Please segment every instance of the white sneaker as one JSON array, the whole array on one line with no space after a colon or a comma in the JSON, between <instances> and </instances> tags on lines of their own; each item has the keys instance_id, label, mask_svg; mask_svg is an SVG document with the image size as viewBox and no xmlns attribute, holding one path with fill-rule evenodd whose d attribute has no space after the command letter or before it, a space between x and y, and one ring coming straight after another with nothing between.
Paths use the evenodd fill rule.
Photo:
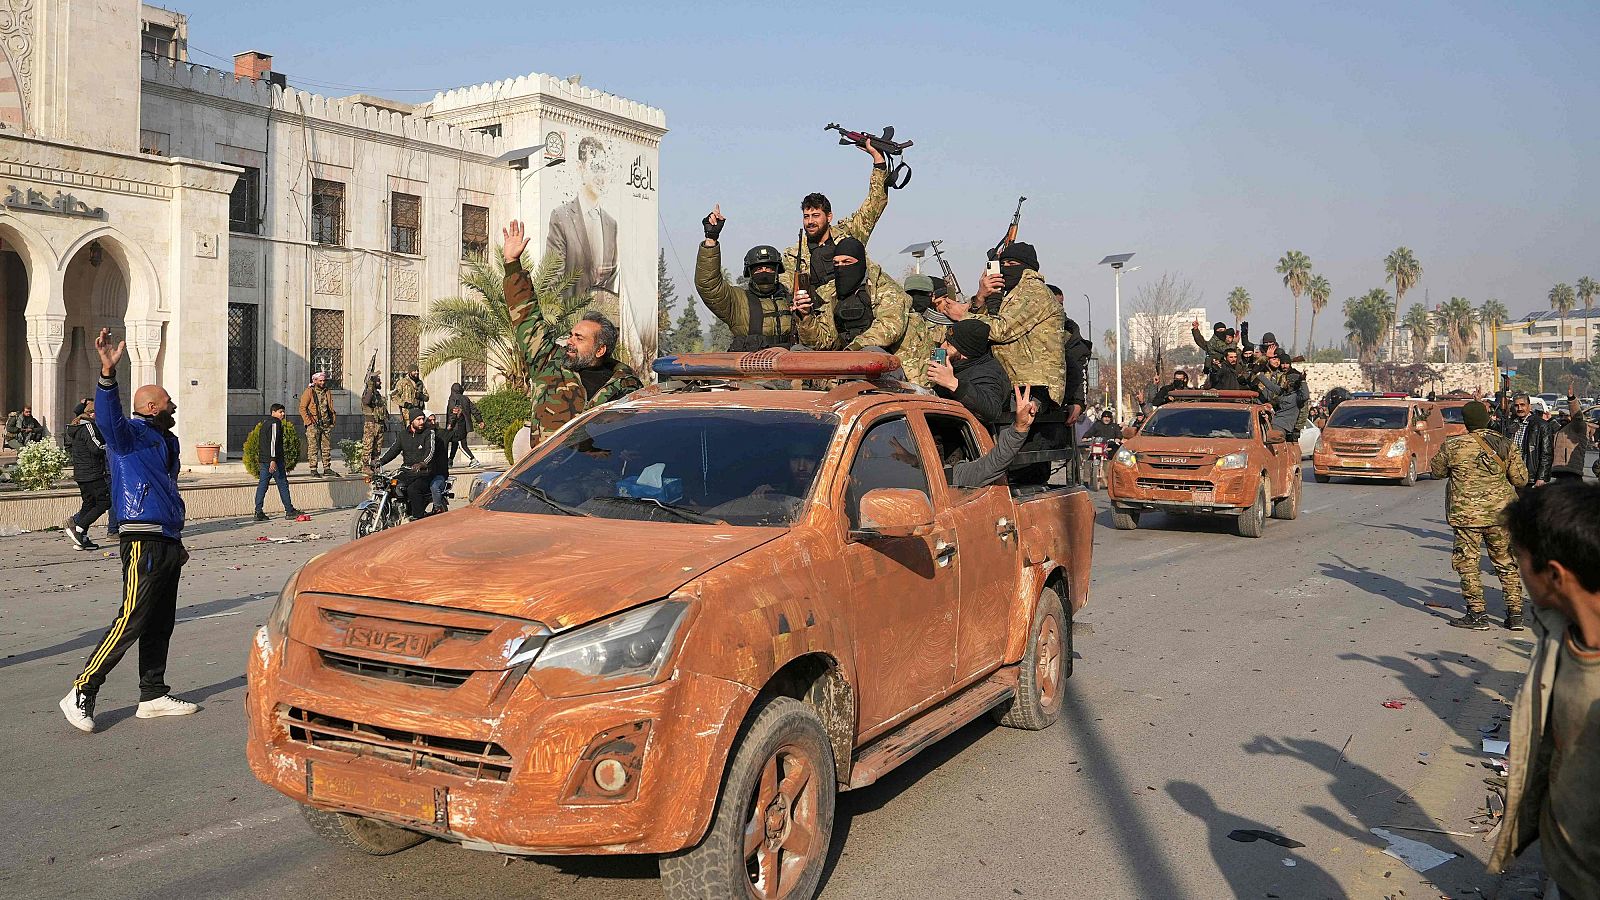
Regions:
<instances>
[{"instance_id":1,"label":"white sneaker","mask_svg":"<svg viewBox=\"0 0 1600 900\"><path fill-rule=\"evenodd\" d=\"M189 715L197 712L200 708L196 704L167 695L153 700L140 702L136 714L137 718L153 718L165 716L174 716Z\"/></svg>"},{"instance_id":2,"label":"white sneaker","mask_svg":"<svg viewBox=\"0 0 1600 900\"><path fill-rule=\"evenodd\" d=\"M87 733L93 733L95 726L93 716L95 700L75 689L70 691L58 704L66 718L75 728Z\"/></svg>"}]
</instances>

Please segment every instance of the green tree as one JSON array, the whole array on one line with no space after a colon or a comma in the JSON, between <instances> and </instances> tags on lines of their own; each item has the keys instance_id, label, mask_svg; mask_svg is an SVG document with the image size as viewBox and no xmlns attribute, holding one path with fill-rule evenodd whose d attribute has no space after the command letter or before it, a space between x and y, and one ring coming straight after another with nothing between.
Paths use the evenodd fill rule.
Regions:
<instances>
[{"instance_id":1,"label":"green tree","mask_svg":"<svg viewBox=\"0 0 1600 900\"><path fill-rule=\"evenodd\" d=\"M1293 297L1294 305L1293 329L1289 347L1291 354L1297 347L1298 335L1299 299L1309 285L1312 267L1311 260L1303 252L1296 250L1288 250L1279 260L1275 271L1283 276L1283 283L1290 291Z\"/></svg>"},{"instance_id":2,"label":"green tree","mask_svg":"<svg viewBox=\"0 0 1600 900\"><path fill-rule=\"evenodd\" d=\"M1576 289L1576 298L1582 303L1585 314L1585 334L1594 331L1591 313L1594 300L1600 292L1600 283L1595 282L1590 276L1584 276L1577 280Z\"/></svg>"},{"instance_id":3,"label":"green tree","mask_svg":"<svg viewBox=\"0 0 1600 900\"><path fill-rule=\"evenodd\" d=\"M1548 296L1551 308L1559 312L1560 320L1560 330L1557 335L1565 348L1566 345L1566 319L1577 302L1575 292L1571 285L1564 283L1558 283L1550 291ZM1577 354L1563 354L1569 358Z\"/></svg>"},{"instance_id":4,"label":"green tree","mask_svg":"<svg viewBox=\"0 0 1600 900\"><path fill-rule=\"evenodd\" d=\"M1344 305L1345 323L1348 339L1354 346L1361 361L1367 364L1374 362L1379 347L1393 325L1394 307L1386 290L1382 288L1374 288L1365 295L1348 298Z\"/></svg>"},{"instance_id":5,"label":"green tree","mask_svg":"<svg viewBox=\"0 0 1600 900\"><path fill-rule=\"evenodd\" d=\"M1386 281L1394 283L1396 293L1393 306L1393 314L1389 319L1389 327L1393 327L1399 315L1400 304L1404 296L1420 279L1423 273L1422 267L1411 250L1401 245L1393 251L1385 259Z\"/></svg>"},{"instance_id":6,"label":"green tree","mask_svg":"<svg viewBox=\"0 0 1600 900\"><path fill-rule=\"evenodd\" d=\"M1407 312L1402 323L1409 331L1412 348L1413 363L1427 363L1428 350L1435 333L1434 319L1428 310L1421 305L1414 303Z\"/></svg>"},{"instance_id":7,"label":"green tree","mask_svg":"<svg viewBox=\"0 0 1600 900\"><path fill-rule=\"evenodd\" d=\"M1103 344L1108 352L1114 359L1117 352L1117 337L1115 329L1106 329L1103 335Z\"/></svg>"},{"instance_id":8,"label":"green tree","mask_svg":"<svg viewBox=\"0 0 1600 900\"><path fill-rule=\"evenodd\" d=\"M706 344L706 350L712 352L727 351L733 339L731 328L720 318L712 317Z\"/></svg>"},{"instance_id":9,"label":"green tree","mask_svg":"<svg viewBox=\"0 0 1600 900\"><path fill-rule=\"evenodd\" d=\"M528 391L530 351L518 343L504 299L504 268L502 251L497 245L487 255L471 255L464 263L460 280L469 293L434 300L420 322L423 332L442 335L421 353L418 366L424 376L453 361L484 362L499 374L507 386L524 393ZM562 277L563 260L559 253L550 253L529 270L536 297L564 334L578 313L592 301L588 294L564 300L561 295L574 282L576 276ZM530 267L530 260L525 255L522 265Z\"/></svg>"},{"instance_id":10,"label":"green tree","mask_svg":"<svg viewBox=\"0 0 1600 900\"><path fill-rule=\"evenodd\" d=\"M672 325L672 313L676 298L676 286L669 273L665 259L664 249L660 249L658 256L658 342L664 343Z\"/></svg>"},{"instance_id":11,"label":"green tree","mask_svg":"<svg viewBox=\"0 0 1600 900\"><path fill-rule=\"evenodd\" d=\"M683 305L683 309L672 331L672 346L665 351L672 355L700 352L704 345L701 321L698 314L698 303L688 302Z\"/></svg>"},{"instance_id":12,"label":"green tree","mask_svg":"<svg viewBox=\"0 0 1600 900\"><path fill-rule=\"evenodd\" d=\"M1485 301L1479 309L1477 317L1482 326L1480 333L1480 342L1481 354L1484 359L1489 359L1493 348L1498 342L1498 333L1497 326L1506 322L1509 317L1509 311L1501 301L1492 298Z\"/></svg>"},{"instance_id":13,"label":"green tree","mask_svg":"<svg viewBox=\"0 0 1600 900\"><path fill-rule=\"evenodd\" d=\"M1236 323L1248 316L1251 306L1251 299L1245 288L1241 286L1235 286L1227 296L1228 307Z\"/></svg>"},{"instance_id":14,"label":"green tree","mask_svg":"<svg viewBox=\"0 0 1600 900\"><path fill-rule=\"evenodd\" d=\"M1469 347L1478 333L1478 312L1466 297L1451 297L1447 302L1441 305L1437 314L1438 326L1448 339L1450 351L1450 359L1457 362L1466 361Z\"/></svg>"},{"instance_id":15,"label":"green tree","mask_svg":"<svg viewBox=\"0 0 1600 900\"><path fill-rule=\"evenodd\" d=\"M1310 324L1308 328L1308 348L1314 352L1314 330L1317 315L1326 307L1331 295L1331 285L1323 275L1319 274L1312 277L1307 286L1311 310Z\"/></svg>"}]
</instances>

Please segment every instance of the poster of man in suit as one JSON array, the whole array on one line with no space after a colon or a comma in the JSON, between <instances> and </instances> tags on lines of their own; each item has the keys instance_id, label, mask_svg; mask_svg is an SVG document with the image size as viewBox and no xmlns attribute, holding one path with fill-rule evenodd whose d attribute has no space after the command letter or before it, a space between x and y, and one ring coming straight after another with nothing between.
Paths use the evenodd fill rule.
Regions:
<instances>
[{"instance_id":1,"label":"poster of man in suit","mask_svg":"<svg viewBox=\"0 0 1600 900\"><path fill-rule=\"evenodd\" d=\"M618 224L612 213L606 210L606 192L612 172L611 155L603 142L595 136L584 136L578 143L576 159L580 183L576 195L552 209L548 222L546 252L560 252L564 261L563 276L573 278L566 296L573 297L593 293L596 306L615 315L618 293Z\"/></svg>"}]
</instances>

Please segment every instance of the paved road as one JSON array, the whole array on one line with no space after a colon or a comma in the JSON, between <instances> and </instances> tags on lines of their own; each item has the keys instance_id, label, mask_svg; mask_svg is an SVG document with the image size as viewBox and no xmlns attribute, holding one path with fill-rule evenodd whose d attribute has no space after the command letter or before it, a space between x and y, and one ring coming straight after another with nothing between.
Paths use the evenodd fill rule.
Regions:
<instances>
[{"instance_id":1,"label":"paved road","mask_svg":"<svg viewBox=\"0 0 1600 900\"><path fill-rule=\"evenodd\" d=\"M1147 516L1139 532L1115 532L1102 512L1091 603L1077 625L1077 662L1063 719L1046 732L1025 733L976 722L873 787L843 796L826 898L1050 897L1131 898L1459 896L1469 886L1492 892L1482 837L1405 832L1462 856L1428 873L1438 891L1387 855L1368 828L1396 824L1464 831L1483 795L1477 727L1494 722L1525 663L1529 636L1451 630L1434 604L1457 602L1439 483L1414 486L1306 483L1301 519L1270 522L1262 540L1235 538L1222 521ZM190 719L135 720L136 674L129 660L112 675L100 698L102 732L89 736L70 730L54 706L117 604L116 560L72 551L60 534L29 535L0 542L0 705L7 713L0 739L0 804L9 837L0 861L0 894L9 896L317 898L490 897L648 898L657 896L655 863L648 857L515 862L434 842L388 859L343 858L311 836L288 801L254 782L243 759L242 668L247 642L291 568L343 538L350 513L335 513L307 525L210 523L195 528L169 678L204 710ZM1277 830L1307 845L1297 850L1227 840L1232 829ZM295 545L259 542L308 530L331 535Z\"/></svg>"}]
</instances>

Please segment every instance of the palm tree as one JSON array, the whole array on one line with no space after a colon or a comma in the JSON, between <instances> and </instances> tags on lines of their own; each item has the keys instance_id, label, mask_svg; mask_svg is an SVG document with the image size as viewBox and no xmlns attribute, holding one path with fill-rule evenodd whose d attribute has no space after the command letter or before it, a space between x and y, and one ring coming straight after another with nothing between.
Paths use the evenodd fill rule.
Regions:
<instances>
[{"instance_id":1,"label":"palm tree","mask_svg":"<svg viewBox=\"0 0 1600 900\"><path fill-rule=\"evenodd\" d=\"M1233 317L1235 322L1243 320L1249 313L1251 306L1251 299L1246 289L1241 286L1237 286L1231 290L1227 296L1228 307Z\"/></svg>"},{"instance_id":2,"label":"palm tree","mask_svg":"<svg viewBox=\"0 0 1600 900\"><path fill-rule=\"evenodd\" d=\"M1505 305L1497 299L1488 299L1478 310L1478 320L1482 325L1480 345L1482 358L1489 359L1493 345L1498 344L1498 325L1503 324L1509 317L1509 312Z\"/></svg>"},{"instance_id":3,"label":"palm tree","mask_svg":"<svg viewBox=\"0 0 1600 900\"><path fill-rule=\"evenodd\" d=\"M1312 277L1307 287L1311 309L1311 318L1308 330L1308 355L1315 350L1313 335L1317 314L1326 307L1331 295L1331 286L1324 276L1319 274Z\"/></svg>"},{"instance_id":4,"label":"palm tree","mask_svg":"<svg viewBox=\"0 0 1600 900\"><path fill-rule=\"evenodd\" d=\"M1433 317L1425 307L1414 303L1407 312L1402 323L1409 331L1412 348L1413 363L1427 363L1427 352L1435 333L1435 325Z\"/></svg>"},{"instance_id":5,"label":"palm tree","mask_svg":"<svg viewBox=\"0 0 1600 900\"><path fill-rule=\"evenodd\" d=\"M1355 347L1362 363L1370 363L1374 361L1379 346L1393 325L1394 308L1390 301L1388 292L1382 288L1374 288L1363 296L1348 298L1344 305L1346 320L1347 338Z\"/></svg>"},{"instance_id":6,"label":"palm tree","mask_svg":"<svg viewBox=\"0 0 1600 900\"><path fill-rule=\"evenodd\" d=\"M1477 329L1479 314L1468 299L1463 297L1451 297L1450 300L1440 306L1437 315L1439 326L1448 339L1451 359L1457 362L1465 361L1468 347L1478 333Z\"/></svg>"},{"instance_id":7,"label":"palm tree","mask_svg":"<svg viewBox=\"0 0 1600 900\"><path fill-rule=\"evenodd\" d=\"M1393 313L1395 317L1390 320L1391 326L1398 317L1400 305L1405 293L1414 286L1423 274L1422 267L1410 249L1400 246L1390 253L1385 260L1386 281L1393 282L1396 290Z\"/></svg>"},{"instance_id":8,"label":"palm tree","mask_svg":"<svg viewBox=\"0 0 1600 900\"><path fill-rule=\"evenodd\" d=\"M1115 358L1117 348L1117 339L1115 330L1111 329L1106 329L1103 335L1103 343L1109 353Z\"/></svg>"},{"instance_id":9,"label":"palm tree","mask_svg":"<svg viewBox=\"0 0 1600 900\"><path fill-rule=\"evenodd\" d=\"M433 301L420 323L424 332L443 335L424 350L419 359L419 369L424 376L453 361L484 362L497 371L508 387L525 392L529 389L531 349L520 345L510 319L503 294L504 268L502 250L496 245L488 254L471 256L465 262L460 281L470 292ZM563 335L575 315L592 301L588 294L565 300L560 295L574 282L575 276L562 277L563 261L560 253L547 253L535 268L527 255L522 262L533 282L536 300Z\"/></svg>"},{"instance_id":10,"label":"palm tree","mask_svg":"<svg viewBox=\"0 0 1600 900\"><path fill-rule=\"evenodd\" d=\"M1591 336L1594 331L1591 313L1593 302L1597 294L1600 294L1600 284L1588 276L1583 276L1576 283L1576 298L1582 303L1585 314L1585 326L1584 331L1586 336Z\"/></svg>"},{"instance_id":11,"label":"palm tree","mask_svg":"<svg viewBox=\"0 0 1600 900\"><path fill-rule=\"evenodd\" d=\"M1290 290L1294 300L1294 316L1290 347L1291 355L1297 346L1298 334L1299 299L1308 286L1311 276L1312 262L1303 252L1296 250L1289 250L1279 260L1275 271L1283 276L1283 284Z\"/></svg>"},{"instance_id":12,"label":"palm tree","mask_svg":"<svg viewBox=\"0 0 1600 900\"><path fill-rule=\"evenodd\" d=\"M1560 313L1560 330L1558 334L1563 347L1568 346L1565 326L1566 318L1573 308L1576 302L1576 296L1572 286L1565 283L1559 283L1551 289L1548 296L1551 307ZM1570 359L1573 354L1569 352L1564 354Z\"/></svg>"}]
</instances>

